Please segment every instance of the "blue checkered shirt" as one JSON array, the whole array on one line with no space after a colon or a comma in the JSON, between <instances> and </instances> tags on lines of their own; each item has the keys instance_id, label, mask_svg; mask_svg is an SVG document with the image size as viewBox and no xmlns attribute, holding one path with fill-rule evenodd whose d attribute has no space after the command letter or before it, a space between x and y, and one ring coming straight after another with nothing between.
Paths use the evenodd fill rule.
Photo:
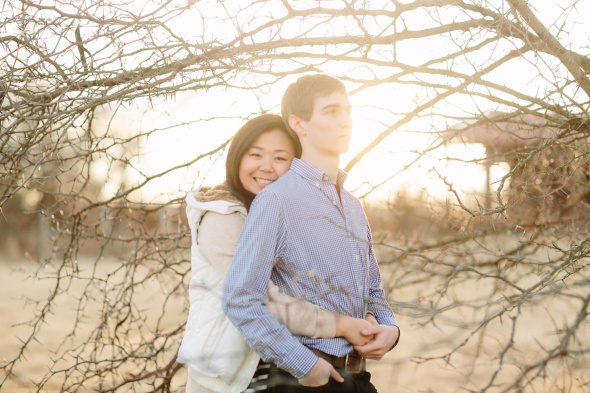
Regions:
<instances>
[{"instance_id":1,"label":"blue checkered shirt","mask_svg":"<svg viewBox=\"0 0 590 393\"><path fill-rule=\"evenodd\" d=\"M294 159L289 171L257 195L247 216L225 283L223 302L224 311L252 348L258 352L263 360L275 363L298 379L308 373L318 360L308 347L336 356L343 356L352 350L352 346L343 338L314 339L292 335L285 326L279 323L265 305L268 279L272 280L282 291L292 296L306 299L330 311L363 319L370 310L381 325L398 325L381 289L381 276L373 251L369 225L359 200L341 187L347 175L340 170L336 184L341 188L340 197L330 178L317 168L301 160Z\"/></svg>"}]
</instances>

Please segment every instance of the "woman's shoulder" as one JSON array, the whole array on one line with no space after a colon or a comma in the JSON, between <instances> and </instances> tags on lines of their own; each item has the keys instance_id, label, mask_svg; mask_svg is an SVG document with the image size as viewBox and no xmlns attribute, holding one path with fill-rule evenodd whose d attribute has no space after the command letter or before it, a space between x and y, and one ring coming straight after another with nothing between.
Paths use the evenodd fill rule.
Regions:
<instances>
[{"instance_id":1,"label":"woman's shoulder","mask_svg":"<svg viewBox=\"0 0 590 393\"><path fill-rule=\"evenodd\" d=\"M201 212L203 214L210 211L222 214L240 213L246 215L246 210L242 203L235 198L229 191L224 182L223 184L213 187L203 187L189 192L186 197L187 209L189 213L194 210Z\"/></svg>"},{"instance_id":2,"label":"woman's shoulder","mask_svg":"<svg viewBox=\"0 0 590 393\"><path fill-rule=\"evenodd\" d=\"M238 199L232 194L226 182L222 183L211 187L207 186L204 186L194 191L193 194L195 199L200 202L207 202L223 200L224 201L236 203L240 203Z\"/></svg>"},{"instance_id":3,"label":"woman's shoulder","mask_svg":"<svg viewBox=\"0 0 590 393\"><path fill-rule=\"evenodd\" d=\"M219 213L214 211L209 211L204 214L202 219L200 227L201 231L210 230L214 230L214 232L223 235L224 231L233 231L235 227L239 229L236 230L241 230L245 220L245 216L237 212L230 214Z\"/></svg>"}]
</instances>

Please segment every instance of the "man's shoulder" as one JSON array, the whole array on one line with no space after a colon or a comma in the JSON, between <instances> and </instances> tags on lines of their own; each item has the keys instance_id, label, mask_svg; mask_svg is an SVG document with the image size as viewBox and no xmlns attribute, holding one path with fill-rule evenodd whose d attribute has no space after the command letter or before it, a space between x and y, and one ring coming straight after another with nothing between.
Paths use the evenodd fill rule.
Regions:
<instances>
[{"instance_id":1,"label":"man's shoulder","mask_svg":"<svg viewBox=\"0 0 590 393\"><path fill-rule=\"evenodd\" d=\"M251 209L256 208L274 206L279 209L291 205L293 198L297 199L303 187L304 179L303 179L293 171L289 170L274 182L261 190L254 200Z\"/></svg>"},{"instance_id":2,"label":"man's shoulder","mask_svg":"<svg viewBox=\"0 0 590 393\"><path fill-rule=\"evenodd\" d=\"M365 218L366 219L366 213L362 204L358 197L357 197L349 191L344 189L341 192L341 197L345 197L349 204L353 204L351 205L354 206L354 211L359 214L363 213L362 214Z\"/></svg>"},{"instance_id":3,"label":"man's shoulder","mask_svg":"<svg viewBox=\"0 0 590 393\"><path fill-rule=\"evenodd\" d=\"M272 192L276 194L289 194L292 189L299 187L301 183L305 180L299 176L294 170L289 170L271 184L264 188L260 193L267 192Z\"/></svg>"},{"instance_id":4,"label":"man's shoulder","mask_svg":"<svg viewBox=\"0 0 590 393\"><path fill-rule=\"evenodd\" d=\"M351 192L344 188L342 188L341 191L341 195L345 196L348 200L353 201L353 202L362 206L360 199Z\"/></svg>"}]
</instances>

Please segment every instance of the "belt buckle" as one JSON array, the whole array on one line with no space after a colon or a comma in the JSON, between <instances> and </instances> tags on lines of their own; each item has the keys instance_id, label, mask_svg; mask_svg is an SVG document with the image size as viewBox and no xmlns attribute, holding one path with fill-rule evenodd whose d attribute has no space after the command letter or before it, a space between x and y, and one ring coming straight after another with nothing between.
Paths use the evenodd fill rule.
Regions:
<instances>
[{"instance_id":1,"label":"belt buckle","mask_svg":"<svg viewBox=\"0 0 590 393\"><path fill-rule=\"evenodd\" d=\"M360 373L364 371L365 358L359 355L358 353L351 352L346 354L345 359L345 365L344 369L346 372L355 373ZM359 358L358 365L356 369L353 369L349 368L349 358L352 358L350 357L355 357Z\"/></svg>"}]
</instances>

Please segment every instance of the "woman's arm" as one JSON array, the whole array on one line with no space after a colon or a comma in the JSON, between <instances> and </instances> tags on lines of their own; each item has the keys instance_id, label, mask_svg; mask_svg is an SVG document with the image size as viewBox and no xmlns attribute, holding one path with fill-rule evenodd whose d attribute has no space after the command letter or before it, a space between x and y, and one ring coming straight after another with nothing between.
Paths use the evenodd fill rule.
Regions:
<instances>
[{"instance_id":1,"label":"woman's arm","mask_svg":"<svg viewBox=\"0 0 590 393\"><path fill-rule=\"evenodd\" d=\"M353 345L364 345L373 339L369 336L365 336L360 333L362 329L372 325L368 321L344 315L333 313L319 306L302 299L295 298L280 292L279 288L270 281L267 297L268 303L268 307L279 322L283 323L293 334L303 336L314 338L320 338L343 337Z\"/></svg>"},{"instance_id":2,"label":"woman's arm","mask_svg":"<svg viewBox=\"0 0 590 393\"><path fill-rule=\"evenodd\" d=\"M293 334L315 338L345 337L352 345L363 345L370 341L370 337L360 335L360 330L371 325L367 321L330 312L312 303L289 296L279 291L278 287L269 281L269 288L267 296L268 307L278 321L285 325ZM232 260L244 220L243 216L237 213L231 214L222 214L208 211L203 217L200 224L197 239L199 250L204 259L212 266L221 277L225 277Z\"/></svg>"}]
</instances>

